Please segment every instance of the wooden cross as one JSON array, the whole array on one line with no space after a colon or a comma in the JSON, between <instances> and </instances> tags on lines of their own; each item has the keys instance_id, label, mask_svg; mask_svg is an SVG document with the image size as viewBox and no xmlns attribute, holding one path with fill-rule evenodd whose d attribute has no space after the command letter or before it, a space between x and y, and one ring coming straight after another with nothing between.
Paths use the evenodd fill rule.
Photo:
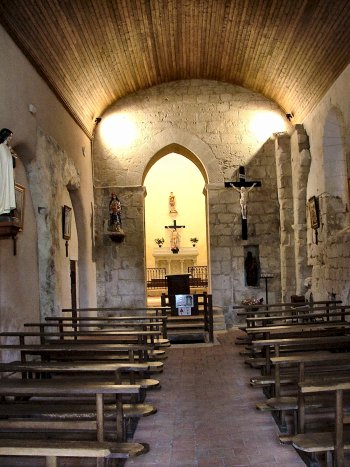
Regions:
<instances>
[{"instance_id":1,"label":"wooden cross","mask_svg":"<svg viewBox=\"0 0 350 467\"><path fill-rule=\"evenodd\" d=\"M186 227L184 226L178 225L176 224L176 220L174 220L173 223L173 225L167 226L164 227L167 228L172 229L173 232L172 232L170 241L171 245L171 250L176 253L179 251L179 237L177 233L177 229L184 228Z\"/></svg>"},{"instance_id":2,"label":"wooden cross","mask_svg":"<svg viewBox=\"0 0 350 467\"><path fill-rule=\"evenodd\" d=\"M179 228L185 228L185 226L178 225L176 224L176 220L174 220L173 223L173 225L167 226L164 227L167 228L175 229L175 230Z\"/></svg>"},{"instance_id":3,"label":"wooden cross","mask_svg":"<svg viewBox=\"0 0 350 467\"><path fill-rule=\"evenodd\" d=\"M252 190L253 188L257 187L261 187L261 181L246 181L245 171L245 167L241 166L239 168L239 181L235 182L225 182L225 187L230 188L234 188L235 190L240 192L241 218L242 216L242 239L245 240L248 238L247 213L247 200L248 192Z\"/></svg>"}]
</instances>

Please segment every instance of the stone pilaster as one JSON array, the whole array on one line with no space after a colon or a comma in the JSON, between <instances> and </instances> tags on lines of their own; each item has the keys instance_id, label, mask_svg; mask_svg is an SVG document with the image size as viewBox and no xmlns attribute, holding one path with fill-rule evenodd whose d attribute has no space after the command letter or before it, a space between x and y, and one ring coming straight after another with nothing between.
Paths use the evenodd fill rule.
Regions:
<instances>
[{"instance_id":1,"label":"stone pilaster","mask_svg":"<svg viewBox=\"0 0 350 467\"><path fill-rule=\"evenodd\" d=\"M311 157L309 147L309 139L303 125L296 125L295 130L291 138L292 160L293 195L294 235L295 263L296 294L303 294L305 290L304 282L306 278L311 275L311 269L307 263L307 182L309 174L311 162Z\"/></svg>"},{"instance_id":2,"label":"stone pilaster","mask_svg":"<svg viewBox=\"0 0 350 467\"><path fill-rule=\"evenodd\" d=\"M287 302L291 295L295 293L295 272L294 249L294 234L292 226L294 222L293 211L292 171L291 166L290 136L286 134L277 134L275 141L276 167L277 177L277 185L278 197L280 208L280 246L281 268L281 282L282 300Z\"/></svg>"}]
</instances>

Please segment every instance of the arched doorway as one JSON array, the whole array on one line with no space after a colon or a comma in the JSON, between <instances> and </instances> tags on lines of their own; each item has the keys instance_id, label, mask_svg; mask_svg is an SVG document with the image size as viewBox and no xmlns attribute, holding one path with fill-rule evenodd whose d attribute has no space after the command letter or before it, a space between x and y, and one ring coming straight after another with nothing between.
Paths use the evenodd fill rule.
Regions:
<instances>
[{"instance_id":1,"label":"arched doorway","mask_svg":"<svg viewBox=\"0 0 350 467\"><path fill-rule=\"evenodd\" d=\"M146 188L145 209L145 245L147 288L147 295L149 304L157 304L161 293L165 291L165 274L184 274L191 273L194 279L202 280L191 280L191 292L200 292L208 290L208 267L206 207L205 174L203 167L198 167L199 163L183 151L174 152L169 147L167 153L155 156L148 166L143 183Z\"/></svg>"}]
</instances>

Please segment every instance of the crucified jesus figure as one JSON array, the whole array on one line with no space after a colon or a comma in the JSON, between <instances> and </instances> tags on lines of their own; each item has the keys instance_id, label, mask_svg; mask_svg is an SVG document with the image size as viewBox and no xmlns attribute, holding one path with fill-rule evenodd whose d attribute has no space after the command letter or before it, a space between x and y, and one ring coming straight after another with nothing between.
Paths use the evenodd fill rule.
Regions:
<instances>
[{"instance_id":1,"label":"crucified jesus figure","mask_svg":"<svg viewBox=\"0 0 350 467\"><path fill-rule=\"evenodd\" d=\"M239 188L239 189L232 185L231 185L239 194L240 192L240 198L241 214L243 219L247 219L247 209L248 193L255 187L256 183L255 183L248 189L243 186Z\"/></svg>"}]
</instances>

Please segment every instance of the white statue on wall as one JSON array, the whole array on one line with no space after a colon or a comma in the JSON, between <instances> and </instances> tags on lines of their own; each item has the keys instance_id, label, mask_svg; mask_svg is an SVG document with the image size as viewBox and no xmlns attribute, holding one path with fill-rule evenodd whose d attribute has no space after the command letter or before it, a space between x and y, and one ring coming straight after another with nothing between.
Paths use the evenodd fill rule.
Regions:
<instances>
[{"instance_id":1,"label":"white statue on wall","mask_svg":"<svg viewBox=\"0 0 350 467\"><path fill-rule=\"evenodd\" d=\"M12 131L5 128L0 130L0 215L5 214L9 214L16 208L15 195L15 187L13 165L13 160L16 156L10 145L11 140L13 135Z\"/></svg>"}]
</instances>

